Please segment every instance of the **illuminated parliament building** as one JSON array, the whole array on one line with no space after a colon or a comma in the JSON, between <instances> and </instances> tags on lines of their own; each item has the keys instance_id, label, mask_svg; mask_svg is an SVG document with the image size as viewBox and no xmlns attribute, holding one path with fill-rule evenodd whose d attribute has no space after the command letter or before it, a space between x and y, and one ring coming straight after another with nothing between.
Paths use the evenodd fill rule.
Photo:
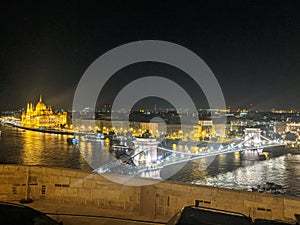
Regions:
<instances>
[{"instance_id":1,"label":"illuminated parliament building","mask_svg":"<svg viewBox=\"0 0 300 225\"><path fill-rule=\"evenodd\" d=\"M26 111L22 113L21 123L23 126L32 127L49 127L47 128L56 127L61 127L66 125L67 123L67 112L62 112L54 113L51 106L47 107L45 103L43 101L41 95L39 101L37 104L35 108L33 108L33 104L29 102L28 104L27 102L27 109Z\"/></svg>"}]
</instances>

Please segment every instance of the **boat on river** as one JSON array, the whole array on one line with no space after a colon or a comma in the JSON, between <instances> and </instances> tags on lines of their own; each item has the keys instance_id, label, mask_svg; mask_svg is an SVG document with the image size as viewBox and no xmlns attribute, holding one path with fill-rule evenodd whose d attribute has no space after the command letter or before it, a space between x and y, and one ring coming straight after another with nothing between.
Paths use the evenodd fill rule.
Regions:
<instances>
[{"instance_id":1,"label":"boat on river","mask_svg":"<svg viewBox=\"0 0 300 225\"><path fill-rule=\"evenodd\" d=\"M96 134L89 134L85 135L85 141L94 142L99 142L104 140L105 139L105 135L100 133Z\"/></svg>"}]
</instances>

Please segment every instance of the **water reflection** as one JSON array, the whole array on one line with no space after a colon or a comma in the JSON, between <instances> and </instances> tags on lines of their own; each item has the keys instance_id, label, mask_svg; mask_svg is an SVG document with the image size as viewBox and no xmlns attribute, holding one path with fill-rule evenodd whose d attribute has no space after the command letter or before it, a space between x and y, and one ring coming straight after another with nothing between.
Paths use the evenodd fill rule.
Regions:
<instances>
[{"instance_id":1,"label":"water reflection","mask_svg":"<svg viewBox=\"0 0 300 225\"><path fill-rule=\"evenodd\" d=\"M220 187L238 189L249 189L258 185L265 184L263 183L270 182L275 183L281 185L286 189L287 185L286 184L286 179L288 176L285 169L287 167L286 156L282 156L280 157L271 159L266 161L262 161L258 162L253 165L244 167L240 167L233 171L229 171L225 173L217 174L216 176L212 176L202 179L194 179L193 183Z\"/></svg>"},{"instance_id":2,"label":"water reflection","mask_svg":"<svg viewBox=\"0 0 300 225\"><path fill-rule=\"evenodd\" d=\"M1 125L0 128L2 131L2 136L0 140L0 163L6 163L32 165L41 165L55 167L62 167L86 170L91 170L90 166L85 161L78 148L68 145L66 141L67 137L63 135L55 134L41 133L32 131L9 127Z\"/></svg>"},{"instance_id":3,"label":"water reflection","mask_svg":"<svg viewBox=\"0 0 300 225\"><path fill-rule=\"evenodd\" d=\"M24 143L23 146L23 150L21 153L21 159L24 165L25 164L31 165L34 164L42 164L43 152L44 146L42 145L43 143L43 141L39 141L45 139L45 137L41 134L43 133L32 132L28 132L24 131L22 134L23 139Z\"/></svg>"}]
</instances>

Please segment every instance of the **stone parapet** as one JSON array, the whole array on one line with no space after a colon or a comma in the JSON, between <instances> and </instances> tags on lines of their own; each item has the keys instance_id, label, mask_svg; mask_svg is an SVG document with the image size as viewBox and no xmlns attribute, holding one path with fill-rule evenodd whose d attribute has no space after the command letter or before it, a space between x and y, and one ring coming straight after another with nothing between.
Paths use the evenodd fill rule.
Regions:
<instances>
[{"instance_id":1,"label":"stone parapet","mask_svg":"<svg viewBox=\"0 0 300 225\"><path fill-rule=\"evenodd\" d=\"M107 179L100 175L76 170L35 166L9 165L0 165L0 201L16 201L26 197L26 190L29 198L41 202L42 200L77 206L91 207L98 208L114 215L118 214L130 218L142 218L151 221L158 221L165 222L183 207L189 205L193 205L195 200L199 200L201 206L209 207L243 213L254 218L276 219L283 220L294 220L294 213L300 214L300 198L292 198L268 194L226 189L207 186L203 186L170 182L165 181L146 186L127 186L115 183ZM135 184L139 183L139 179L146 180L141 178L131 178ZM113 175L115 180L118 176Z\"/></svg>"}]
</instances>

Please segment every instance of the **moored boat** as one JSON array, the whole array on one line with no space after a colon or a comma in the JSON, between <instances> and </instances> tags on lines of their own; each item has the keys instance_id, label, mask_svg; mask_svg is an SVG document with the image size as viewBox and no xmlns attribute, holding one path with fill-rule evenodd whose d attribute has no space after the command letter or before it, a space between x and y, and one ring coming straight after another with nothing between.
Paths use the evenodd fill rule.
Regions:
<instances>
[{"instance_id":1,"label":"moored boat","mask_svg":"<svg viewBox=\"0 0 300 225\"><path fill-rule=\"evenodd\" d=\"M105 136L104 134L100 134L100 133L96 135L90 134L85 135L85 141L97 142L102 141L104 140Z\"/></svg>"}]
</instances>

